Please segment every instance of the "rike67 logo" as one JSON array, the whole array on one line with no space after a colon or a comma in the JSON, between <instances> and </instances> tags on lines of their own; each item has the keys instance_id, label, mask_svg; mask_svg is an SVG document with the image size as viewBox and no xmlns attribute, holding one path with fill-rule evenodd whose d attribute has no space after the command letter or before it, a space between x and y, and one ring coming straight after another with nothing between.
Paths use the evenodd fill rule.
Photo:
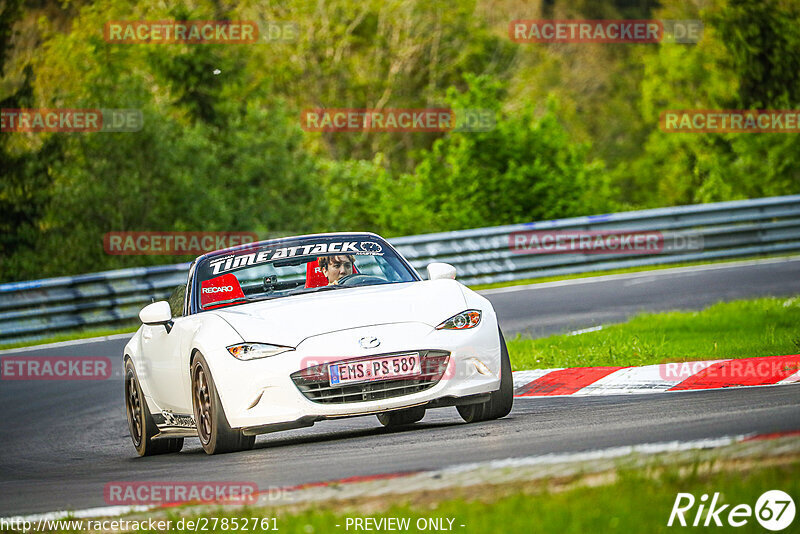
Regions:
<instances>
[{"instance_id":1,"label":"rike67 logo","mask_svg":"<svg viewBox=\"0 0 800 534\"><path fill-rule=\"evenodd\" d=\"M768 490L760 496L753 507L747 504L738 504L734 506L720 503L720 493L715 492L709 503L709 494L703 494L698 501L691 493L678 493L670 514L667 526L716 526L721 527L726 524L733 527L742 527L754 517L763 528L772 531L782 531L792 524L796 513L795 504L791 496L780 490ZM698 508L693 512L696 503Z\"/></svg>"}]
</instances>

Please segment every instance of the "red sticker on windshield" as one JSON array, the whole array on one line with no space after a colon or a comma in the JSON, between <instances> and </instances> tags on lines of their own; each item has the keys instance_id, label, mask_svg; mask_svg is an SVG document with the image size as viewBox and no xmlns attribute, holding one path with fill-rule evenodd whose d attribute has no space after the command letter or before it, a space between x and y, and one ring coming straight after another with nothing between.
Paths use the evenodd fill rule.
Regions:
<instances>
[{"instance_id":1,"label":"red sticker on windshield","mask_svg":"<svg viewBox=\"0 0 800 534\"><path fill-rule=\"evenodd\" d=\"M205 308L208 304L222 304L232 299L245 298L237 278L232 274L229 273L201 282L201 306Z\"/></svg>"}]
</instances>

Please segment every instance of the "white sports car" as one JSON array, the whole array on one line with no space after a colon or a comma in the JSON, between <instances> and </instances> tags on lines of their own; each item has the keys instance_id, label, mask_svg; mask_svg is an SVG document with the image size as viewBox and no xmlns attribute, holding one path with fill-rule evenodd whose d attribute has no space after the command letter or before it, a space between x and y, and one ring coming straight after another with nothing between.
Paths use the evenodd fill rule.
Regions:
<instances>
[{"instance_id":1,"label":"white sports car","mask_svg":"<svg viewBox=\"0 0 800 534\"><path fill-rule=\"evenodd\" d=\"M169 300L149 304L138 314L143 324L124 348L126 409L131 437L140 456L181 451L184 438L197 436L208 454L252 449L256 434L310 426L320 420L375 414L384 426L408 425L423 419L426 409L454 405L467 423L499 418L509 414L514 397L509 356L491 303L455 280L455 267L442 263L429 264L427 281L384 239L371 233L341 233L303 236L254 243L201 255L191 265L187 282Z\"/></svg>"}]
</instances>

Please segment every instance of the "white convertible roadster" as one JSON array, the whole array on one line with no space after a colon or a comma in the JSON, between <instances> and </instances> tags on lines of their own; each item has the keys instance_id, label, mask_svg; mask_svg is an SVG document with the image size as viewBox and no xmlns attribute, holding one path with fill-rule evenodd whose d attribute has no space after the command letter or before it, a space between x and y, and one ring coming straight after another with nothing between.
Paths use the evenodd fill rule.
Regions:
<instances>
[{"instance_id":1,"label":"white convertible roadster","mask_svg":"<svg viewBox=\"0 0 800 534\"><path fill-rule=\"evenodd\" d=\"M427 409L454 405L465 422L502 418L512 410L513 388L509 357L491 302L455 281L455 267L442 263L429 264L427 281L385 240L370 232L311 235L259 242L205 254L191 264L187 282L170 299L145 306L139 315L143 324L124 348L125 400L130 433L139 456L181 451L185 437L197 437L208 454L251 449L257 434L310 426L320 420L375 414L384 426L410 425L422 419Z\"/></svg>"}]
</instances>

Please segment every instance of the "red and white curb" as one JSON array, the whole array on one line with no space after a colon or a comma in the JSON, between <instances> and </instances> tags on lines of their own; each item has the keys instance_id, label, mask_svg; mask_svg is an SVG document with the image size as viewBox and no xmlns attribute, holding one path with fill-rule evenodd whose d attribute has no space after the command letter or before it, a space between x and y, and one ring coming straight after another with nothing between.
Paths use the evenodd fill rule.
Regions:
<instances>
[{"instance_id":1,"label":"red and white curb","mask_svg":"<svg viewBox=\"0 0 800 534\"><path fill-rule=\"evenodd\" d=\"M515 397L612 395L712 389L737 387L774 385L800 382L800 355L779 356L672 363L634 367L584 367L535 370L513 372Z\"/></svg>"}]
</instances>

